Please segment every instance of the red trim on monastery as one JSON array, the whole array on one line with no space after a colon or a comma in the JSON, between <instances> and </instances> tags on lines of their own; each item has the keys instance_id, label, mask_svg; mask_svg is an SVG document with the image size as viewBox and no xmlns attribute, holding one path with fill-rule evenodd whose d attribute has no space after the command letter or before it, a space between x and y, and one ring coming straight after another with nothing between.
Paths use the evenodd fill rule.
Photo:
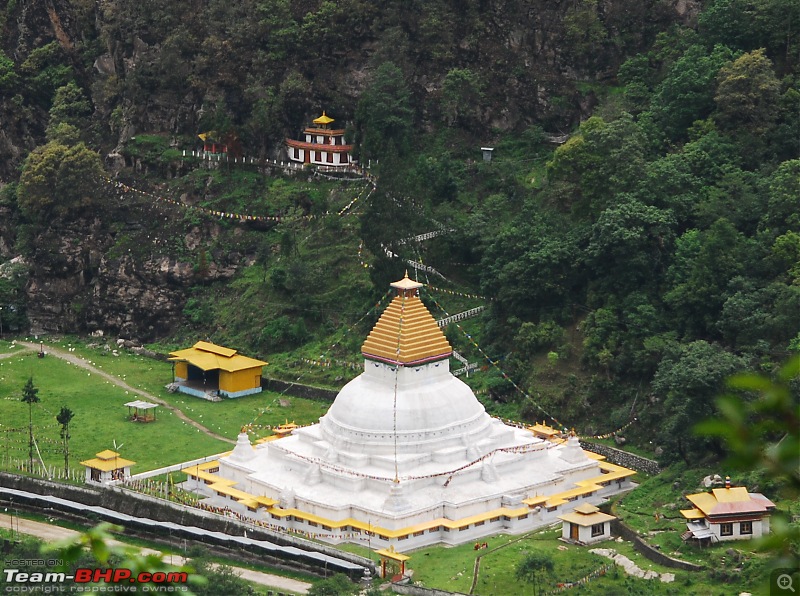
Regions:
<instances>
[{"instance_id":1,"label":"red trim on monastery","mask_svg":"<svg viewBox=\"0 0 800 596\"><path fill-rule=\"evenodd\" d=\"M286 143L289 147L303 149L307 150L322 151L336 153L350 152L352 149L352 145L335 145L329 144L311 143L289 139L286 139Z\"/></svg>"}]
</instances>

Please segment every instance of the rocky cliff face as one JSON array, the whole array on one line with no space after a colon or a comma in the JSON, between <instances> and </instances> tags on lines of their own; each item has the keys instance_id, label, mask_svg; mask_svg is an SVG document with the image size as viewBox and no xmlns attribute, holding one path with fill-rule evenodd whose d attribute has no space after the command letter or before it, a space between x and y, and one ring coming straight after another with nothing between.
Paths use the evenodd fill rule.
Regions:
<instances>
[{"instance_id":1,"label":"rocky cliff face","mask_svg":"<svg viewBox=\"0 0 800 596\"><path fill-rule=\"evenodd\" d=\"M91 144L109 154L137 133L196 134L201 127L234 126L253 151L266 150L324 105L342 121L352 119L359 96L375 66L388 59L400 65L409 83L422 127L442 119L443 80L453 68L472 71L486 93L475 114L476 130L523 128L535 123L564 128L580 117L585 94L576 85L611 75L624 57L642 47L671 22L692 22L697 10L697 0L618 0L565 2L546 0L470 1L455 5L439 1L377 7L362 1L284 3L271 0L245 0L237 3L203 2L166 3L160 0L135 2L50 0L12 3L0 15L0 48L11 61L13 83L3 87L3 69L0 65L0 111L4 124L0 132L0 180L15 178L15 168L27 152L42 142L55 89L73 79L91 99L93 113L88 134Z\"/></svg>"},{"instance_id":2,"label":"rocky cliff face","mask_svg":"<svg viewBox=\"0 0 800 596\"><path fill-rule=\"evenodd\" d=\"M151 219L150 225L130 224L121 229L109 226L108 218L115 219L112 212L99 217L81 218L40 229L34 239L35 248L30 259L30 278L26 288L28 299L28 316L33 332L58 332L91 333L96 331L146 341L166 334L180 322L184 306L193 286L231 278L245 258L237 251L225 252L211 250L204 266L199 268L194 258L169 256L158 249L159 244L168 245L171 253L176 254L174 239L164 237L174 232L174 226L161 228ZM196 229L178 239L188 249L206 242L209 230Z\"/></svg>"},{"instance_id":3,"label":"rocky cliff face","mask_svg":"<svg viewBox=\"0 0 800 596\"><path fill-rule=\"evenodd\" d=\"M134 135L153 132L192 140L199 131L222 127L237 130L249 154L275 154L285 133L291 132L324 106L341 121L352 120L360 94L377 64L391 60L401 67L412 95L418 126L423 130L443 121L443 83L449 71L466 69L482 89L480 105L470 107L470 134L524 128L535 123L551 129L566 128L592 107L591 93L578 91L578 83L608 76L625 56L647 43L666 23L693 19L696 0L612 0L568 2L545 0L390 2L383 6L360 0L290 2L247 0L240 2L202 2L49 0L37 2L19 0L0 11L0 183L15 181L26 154L43 143L57 88L74 81L90 103L92 113L81 121L81 138L120 169L126 167L120 153ZM32 327L45 331L108 331L146 338L160 335L177 323L192 285L231 277L249 250L213 252L215 230L205 228L189 234L176 227L151 230L151 213L115 211L37 228L29 223L24 235L14 223L14 210L0 203L0 258L8 260L25 251L32 273L27 289ZM159 234L159 245L147 233ZM70 105L58 107L69 116Z\"/></svg>"}]
</instances>

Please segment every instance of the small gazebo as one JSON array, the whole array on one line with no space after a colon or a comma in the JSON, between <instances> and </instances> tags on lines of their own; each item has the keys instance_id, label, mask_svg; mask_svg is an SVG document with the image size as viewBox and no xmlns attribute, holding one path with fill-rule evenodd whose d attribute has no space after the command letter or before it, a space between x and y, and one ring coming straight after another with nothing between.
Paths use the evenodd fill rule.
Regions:
<instances>
[{"instance_id":1,"label":"small gazebo","mask_svg":"<svg viewBox=\"0 0 800 596\"><path fill-rule=\"evenodd\" d=\"M136 400L125 404L128 408L128 419L135 422L152 422L156 420L155 411L157 404L141 400Z\"/></svg>"},{"instance_id":2,"label":"small gazebo","mask_svg":"<svg viewBox=\"0 0 800 596\"><path fill-rule=\"evenodd\" d=\"M100 484L105 484L116 481L123 481L130 476L130 467L137 462L120 457L120 453L107 449L96 454L96 457L79 463L86 468L86 475L85 479L87 483Z\"/></svg>"}]
</instances>

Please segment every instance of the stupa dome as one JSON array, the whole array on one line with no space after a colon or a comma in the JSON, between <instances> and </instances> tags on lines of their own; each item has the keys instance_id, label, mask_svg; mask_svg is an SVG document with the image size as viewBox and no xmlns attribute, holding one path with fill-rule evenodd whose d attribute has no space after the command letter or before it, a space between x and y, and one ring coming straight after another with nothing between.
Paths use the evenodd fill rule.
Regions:
<instances>
[{"instance_id":1,"label":"stupa dome","mask_svg":"<svg viewBox=\"0 0 800 596\"><path fill-rule=\"evenodd\" d=\"M321 420L322 435L326 441L343 449L379 453L397 450L397 454L428 452L479 440L493 422L468 386L449 372L449 358L452 348L417 293L422 284L410 280L407 275L403 279L392 284L397 294L378 320L361 348L366 363L364 373L351 381L340 391L328 412Z\"/></svg>"}]
</instances>

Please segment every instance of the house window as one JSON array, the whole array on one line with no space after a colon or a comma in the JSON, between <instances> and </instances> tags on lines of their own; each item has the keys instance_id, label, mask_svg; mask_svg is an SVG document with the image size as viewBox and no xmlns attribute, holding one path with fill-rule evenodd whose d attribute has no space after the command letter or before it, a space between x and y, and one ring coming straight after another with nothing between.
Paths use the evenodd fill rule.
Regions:
<instances>
[{"instance_id":1,"label":"house window","mask_svg":"<svg viewBox=\"0 0 800 596\"><path fill-rule=\"evenodd\" d=\"M328 163L332 163L333 161L333 153L331 152L327 152L326 155L326 160Z\"/></svg>"},{"instance_id":2,"label":"house window","mask_svg":"<svg viewBox=\"0 0 800 596\"><path fill-rule=\"evenodd\" d=\"M748 521L744 522L740 522L740 534L743 535L751 535L753 532L752 521Z\"/></svg>"},{"instance_id":3,"label":"house window","mask_svg":"<svg viewBox=\"0 0 800 596\"><path fill-rule=\"evenodd\" d=\"M720 535L723 536L732 536L733 534L733 524L731 523L722 523L724 524L720 524Z\"/></svg>"},{"instance_id":4,"label":"house window","mask_svg":"<svg viewBox=\"0 0 800 596\"><path fill-rule=\"evenodd\" d=\"M598 523L600 524L595 524L591 526L591 537L603 536L604 532L604 524L602 523Z\"/></svg>"}]
</instances>

